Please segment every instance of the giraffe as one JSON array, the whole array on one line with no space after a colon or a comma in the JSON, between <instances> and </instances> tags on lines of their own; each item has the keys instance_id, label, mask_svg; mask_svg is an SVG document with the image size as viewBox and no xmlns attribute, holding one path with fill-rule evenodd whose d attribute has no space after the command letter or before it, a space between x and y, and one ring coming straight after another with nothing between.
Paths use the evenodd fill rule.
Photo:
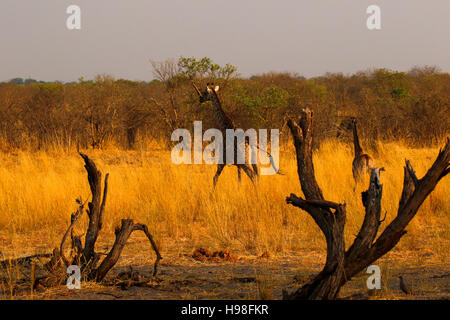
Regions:
<instances>
[{"instance_id":1,"label":"giraffe","mask_svg":"<svg viewBox=\"0 0 450 320\"><path fill-rule=\"evenodd\" d=\"M371 156L363 152L362 148L360 144L358 135L357 130L357 121L355 117L351 119L352 124L354 148L354 158L352 164L352 168L353 176L355 181L354 192L358 183L364 174L370 173L372 168L374 168L374 162Z\"/></svg>"},{"instance_id":2,"label":"giraffe","mask_svg":"<svg viewBox=\"0 0 450 320\"><path fill-rule=\"evenodd\" d=\"M220 87L208 82L205 90L202 93L197 86L192 82L195 89L199 96L200 103L203 103L207 101L211 101L213 105L215 115L218 121L219 128L225 140L227 129L231 129L236 130L236 127L233 121L225 112L222 107L222 105L217 93ZM246 138L245 140L245 163L239 164L237 160L238 146L233 143L234 151L234 160L231 164L237 167L238 171L238 180L241 181L241 169L249 177L253 184L255 184L255 179L258 179L260 174L258 164L254 163L250 165L247 163L250 146ZM217 170L213 179L213 187L215 188L220 175L227 164L228 163L217 164ZM268 154L273 167L278 174L281 174L275 167L272 156L266 151L263 151ZM226 148L223 148L223 159L226 159ZM259 149L259 145L255 146ZM228 145L225 142L224 145Z\"/></svg>"}]
</instances>

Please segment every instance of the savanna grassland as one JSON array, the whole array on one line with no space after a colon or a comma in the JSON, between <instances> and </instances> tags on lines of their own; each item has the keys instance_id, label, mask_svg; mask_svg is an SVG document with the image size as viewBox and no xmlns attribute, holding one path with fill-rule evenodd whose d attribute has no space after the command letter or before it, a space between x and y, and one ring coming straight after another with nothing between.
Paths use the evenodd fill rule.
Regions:
<instances>
[{"instance_id":1,"label":"savanna grassland","mask_svg":"<svg viewBox=\"0 0 450 320\"><path fill-rule=\"evenodd\" d=\"M73 83L45 82L19 78L0 84L0 259L6 262L0 272L0 298L45 299L49 298L124 299L280 299L282 288L295 289L321 270L326 258L326 242L319 228L308 214L286 203L285 199L292 193L301 194L292 139L286 127L286 119L298 119L302 108L310 108L314 115L312 131L316 178L327 200L347 204L346 246L352 243L365 217L360 193L368 187L368 178L355 192L352 174L353 146L349 121L356 117L363 150L373 157L377 167L385 167L380 177L383 185L381 231L395 218L402 190L405 158L409 159L420 179L432 164L450 133L450 75L434 67L416 67L406 72L383 69L367 70L348 75L337 73L307 79L298 74L269 73L242 79L233 65L218 66L208 58L181 58L152 63L155 79L150 82L137 82L100 75L93 80L80 79ZM163 256L158 276L147 287L118 288L107 283L130 266L149 279L155 256L143 234L133 234L105 283L83 282L82 290L69 290L63 285L50 288L34 288L30 285L33 271L39 272L47 259L40 258L25 266L8 263L9 259L50 252L58 246L70 222L70 216L77 208L76 199L91 200L86 171L78 149L94 160L103 175L110 173L108 197L96 251L106 253L114 241L114 231L124 217L147 224ZM450 180L445 176L425 201L397 246L376 262L382 271L382 289L375 297L381 299L448 299L450 295L449 245L450 241ZM214 193L211 182L217 167L210 165L174 165L171 160L171 133L178 128L192 129L194 120L202 120L204 130L218 126L210 103L200 103L191 81L202 89L209 81L220 86L219 96L224 109L238 128L280 129L280 167L284 175L262 176L255 188L245 175L239 185L236 167L226 166ZM231 251L234 258L227 261L197 261L192 257L196 248ZM341 297L367 293L366 274L362 273L345 285L340 292ZM403 275L415 292L407 297L399 290L398 275ZM75 227L74 234L83 236L89 219L84 215Z\"/></svg>"},{"instance_id":2,"label":"savanna grassland","mask_svg":"<svg viewBox=\"0 0 450 320\"><path fill-rule=\"evenodd\" d=\"M319 270L325 259L326 245L320 230L309 215L285 203L285 197L291 193L301 194L293 149L288 145L280 154L281 169L286 175L262 176L256 189L247 177L238 185L236 168L228 166L220 178L216 191L212 193L212 180L216 166L206 165L172 165L169 151L155 149L144 151L122 151L118 150L88 151L103 173L110 172L110 189L100 239L101 251L112 245L114 230L122 218L131 218L148 225L162 252L161 273L162 283L148 292L144 288L123 292L106 291L102 296L95 293L107 290L96 284L86 284L86 292L72 293L63 287L46 293L34 293L36 298L54 297L97 298L221 298L279 298L281 286L290 286ZM13 154L2 154L0 168L0 244L3 256L11 258L46 252L58 246L70 220L70 213L76 210L75 197L86 199L90 194L82 159L75 153L35 152L18 152ZM408 232L394 249L379 261L384 277L382 298L405 298L399 290L396 276L405 273L416 289L418 298L448 297L450 223L449 179L444 179L423 204L417 216L407 227ZM314 155L317 178L327 200L347 203L346 244L352 242L362 223L364 213L359 194L368 184L367 180L354 194L351 166L353 156L351 146L335 139L322 143ZM381 230L395 217L401 193L404 159L410 159L420 178L438 154L438 148L408 148L399 143L379 144L372 154L377 164L386 168L382 175L383 191L382 212L386 217ZM149 272L155 256L145 239L134 234L115 270L132 265L144 272ZM229 249L239 260L231 262L198 262L191 257L193 250L200 247L216 250ZM365 275L344 287L343 293L365 292ZM79 234L86 229L87 218L85 216L76 228ZM238 276L255 277L255 281L241 283ZM4 297L12 296L4 280Z\"/></svg>"}]
</instances>

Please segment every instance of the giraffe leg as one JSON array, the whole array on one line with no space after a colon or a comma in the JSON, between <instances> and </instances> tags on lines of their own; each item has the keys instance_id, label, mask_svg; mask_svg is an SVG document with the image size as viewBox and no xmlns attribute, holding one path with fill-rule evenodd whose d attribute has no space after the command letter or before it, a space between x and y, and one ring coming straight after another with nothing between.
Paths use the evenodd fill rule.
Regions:
<instances>
[{"instance_id":1,"label":"giraffe leg","mask_svg":"<svg viewBox=\"0 0 450 320\"><path fill-rule=\"evenodd\" d=\"M258 164L252 164L252 167L257 179L258 181L259 179L260 173L259 169Z\"/></svg>"},{"instance_id":2,"label":"giraffe leg","mask_svg":"<svg viewBox=\"0 0 450 320\"><path fill-rule=\"evenodd\" d=\"M238 165L237 170L238 168L238 181L241 182L241 169Z\"/></svg>"},{"instance_id":3,"label":"giraffe leg","mask_svg":"<svg viewBox=\"0 0 450 320\"><path fill-rule=\"evenodd\" d=\"M256 150L253 146L253 148L248 145L247 146L247 152L249 156L248 155L248 159L246 154L246 159L250 160L249 161L249 164L251 164L251 166L255 175L257 180L259 180L260 171L259 168L257 161L258 157L257 154L254 154L255 149Z\"/></svg>"},{"instance_id":4,"label":"giraffe leg","mask_svg":"<svg viewBox=\"0 0 450 320\"><path fill-rule=\"evenodd\" d=\"M255 184L255 174L251 168L248 165L244 164L243 165L239 165L244 171L251 180L253 184L254 186Z\"/></svg>"},{"instance_id":5,"label":"giraffe leg","mask_svg":"<svg viewBox=\"0 0 450 320\"><path fill-rule=\"evenodd\" d=\"M351 168L353 169L352 171L355 184L354 185L353 192L356 192L356 189L358 181L358 172L356 168L355 167Z\"/></svg>"},{"instance_id":6,"label":"giraffe leg","mask_svg":"<svg viewBox=\"0 0 450 320\"><path fill-rule=\"evenodd\" d=\"M223 170L225 166L224 164L219 164L217 168L216 174L215 175L213 179L213 189L215 189L218 179Z\"/></svg>"}]
</instances>

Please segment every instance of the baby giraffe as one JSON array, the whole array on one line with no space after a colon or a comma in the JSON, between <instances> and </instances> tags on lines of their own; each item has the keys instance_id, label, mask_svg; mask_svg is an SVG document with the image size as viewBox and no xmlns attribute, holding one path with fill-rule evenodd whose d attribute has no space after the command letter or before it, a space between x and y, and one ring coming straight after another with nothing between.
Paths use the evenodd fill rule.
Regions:
<instances>
[{"instance_id":1,"label":"baby giraffe","mask_svg":"<svg viewBox=\"0 0 450 320\"><path fill-rule=\"evenodd\" d=\"M361 147L358 136L357 129L357 122L356 118L352 118L352 124L354 143L354 151L355 155L352 164L352 169L353 175L355 182L354 191L355 191L358 183L365 174L370 173L372 168L374 168L374 162L372 158L368 154L364 153Z\"/></svg>"}]
</instances>

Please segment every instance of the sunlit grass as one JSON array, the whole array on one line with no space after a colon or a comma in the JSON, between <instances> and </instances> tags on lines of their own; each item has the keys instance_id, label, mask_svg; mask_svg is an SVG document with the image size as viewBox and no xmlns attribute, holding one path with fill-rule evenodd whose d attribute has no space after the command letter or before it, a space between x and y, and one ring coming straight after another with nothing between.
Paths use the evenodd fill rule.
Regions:
<instances>
[{"instance_id":1,"label":"sunlit grass","mask_svg":"<svg viewBox=\"0 0 450 320\"><path fill-rule=\"evenodd\" d=\"M241 185L237 180L237 169L230 166L226 167L218 183L216 190L212 193L212 180L216 167L209 165L173 165L170 159L170 152L156 151L86 151L95 161L103 174L110 172L110 186L102 233L112 235L114 227L124 218L132 218L147 225L163 247L165 238L178 239L188 239L192 246L233 247L257 254L265 251L276 252L308 248L319 249L325 246L322 234L308 214L287 204L284 199L291 193L301 194L293 149L285 149L280 156L280 165L285 175L262 176L256 190L244 174ZM75 198L81 196L84 201L90 194L87 177L82 160L77 154L37 153L20 152L16 154L0 154L0 228L11 240L36 231L46 231L42 242L52 248L59 241L70 220L70 213L76 209ZM352 151L351 146L333 141L323 143L314 155L315 173L326 200L347 203L346 244L350 245L363 220L364 214L359 193L367 186L367 181L358 187L357 193L352 192L354 184L351 171ZM408 232L400 242L399 247L412 250L428 248L443 261L448 261L450 206L448 195L450 183L449 178L444 178L422 206L420 211L407 228ZM404 159L409 158L420 179L438 155L438 148L411 149L398 144L380 144L374 157L377 165L386 169L381 176L383 185L382 216L386 213L386 221L381 225L382 229L395 217L402 188ZM81 233L88 220L85 216L77 230Z\"/></svg>"}]
</instances>

